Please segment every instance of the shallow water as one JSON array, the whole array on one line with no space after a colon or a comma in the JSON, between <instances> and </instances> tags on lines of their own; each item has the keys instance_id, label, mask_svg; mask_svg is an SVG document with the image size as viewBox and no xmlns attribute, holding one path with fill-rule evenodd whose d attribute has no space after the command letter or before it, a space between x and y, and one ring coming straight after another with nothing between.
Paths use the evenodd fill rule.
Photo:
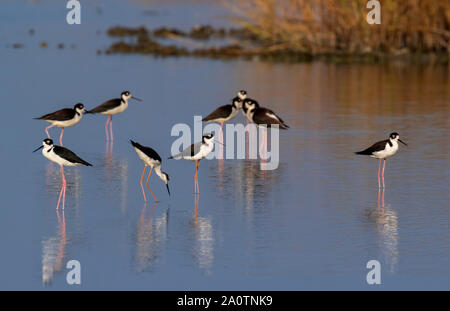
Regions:
<instances>
[{"instance_id":1,"label":"shallow water","mask_svg":"<svg viewBox=\"0 0 450 311\"><path fill-rule=\"evenodd\" d=\"M288 289L375 289L366 284L367 262L374 258L381 262L382 282L376 289L450 289L449 132L450 72L448 67L433 66L385 65L289 64L180 58L157 59L150 56L126 55L96 55L111 41L103 35L109 25L188 26L210 22L226 26L223 9L197 1L194 5L116 1L116 6L102 6L99 1L87 4L81 26L65 25L65 8L54 1L22 2L7 0L0 11L0 29L2 65L0 75L3 97L1 160L3 164L1 183L0 236L2 289ZM193 193L194 164L185 161L169 161L173 125L184 122L193 128L194 115L203 115L224 104L242 87L263 105L274 109L292 128L280 133L280 162L277 170L261 171L259 160L205 160L200 163L200 194L197 202ZM94 165L90 167L66 168L67 190L65 212L55 210L61 185L59 168L38 154L31 153L45 136L45 124L32 118L81 101L90 109L126 89L145 101L131 103L127 111L113 118L115 139L111 154L105 142L104 116L85 116L81 123L65 131L63 144ZM153 174L150 185L161 202L144 204L139 183L143 165L128 142L130 138L157 150L163 159L163 168L171 177L169 198L163 183ZM379 193L377 183L378 161L352 154L385 137L396 130L408 144L386 163L386 191ZM71 286L66 283L66 263L72 259L79 260L82 270L82 286ZM59 128L49 130L56 141L59 136ZM11 45L17 42L25 44L22 49L13 49ZM232 122L246 122L240 113ZM39 47L40 41L48 41L46 50ZM66 44L64 50L56 47L59 42ZM36 29L34 36L27 33L30 28Z\"/></svg>"}]
</instances>

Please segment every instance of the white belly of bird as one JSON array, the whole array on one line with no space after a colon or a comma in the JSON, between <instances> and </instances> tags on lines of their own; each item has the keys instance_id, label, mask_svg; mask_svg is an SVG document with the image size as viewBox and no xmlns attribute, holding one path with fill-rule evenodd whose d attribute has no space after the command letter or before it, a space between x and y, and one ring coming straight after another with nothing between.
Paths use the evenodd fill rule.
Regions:
<instances>
[{"instance_id":1,"label":"white belly of bird","mask_svg":"<svg viewBox=\"0 0 450 311\"><path fill-rule=\"evenodd\" d=\"M375 151L371 157L373 157L379 159L384 159L394 155L398 150L398 144L395 141L391 147L389 143L386 143L386 146L384 150L376 152Z\"/></svg>"},{"instance_id":2,"label":"white belly of bird","mask_svg":"<svg viewBox=\"0 0 450 311\"><path fill-rule=\"evenodd\" d=\"M52 149L49 153L48 150L43 150L42 153L44 156L45 157L51 161L60 165L67 166L77 166L82 164L77 163L73 163L62 158L55 154Z\"/></svg>"},{"instance_id":3,"label":"white belly of bird","mask_svg":"<svg viewBox=\"0 0 450 311\"><path fill-rule=\"evenodd\" d=\"M63 121L48 120L47 122L48 122L55 126L64 128L66 127L70 127L80 122L82 118L82 114L78 115L79 114L75 114L75 117L69 120Z\"/></svg>"},{"instance_id":4,"label":"white belly of bird","mask_svg":"<svg viewBox=\"0 0 450 311\"><path fill-rule=\"evenodd\" d=\"M100 113L106 115L111 115L120 113L127 109L128 108L128 104L127 102L125 103L122 102L121 105L113 109L103 112Z\"/></svg>"},{"instance_id":5,"label":"white belly of bird","mask_svg":"<svg viewBox=\"0 0 450 311\"><path fill-rule=\"evenodd\" d=\"M213 143L208 144L210 145L203 144L200 148L199 152L193 156L184 157L184 159L192 161L197 161L202 159L206 157L212 150L214 146Z\"/></svg>"},{"instance_id":6,"label":"white belly of bird","mask_svg":"<svg viewBox=\"0 0 450 311\"><path fill-rule=\"evenodd\" d=\"M162 164L160 162L149 157L144 153L138 149L136 147L135 149L139 157L144 163L144 164L153 168L157 167L158 166Z\"/></svg>"}]
</instances>

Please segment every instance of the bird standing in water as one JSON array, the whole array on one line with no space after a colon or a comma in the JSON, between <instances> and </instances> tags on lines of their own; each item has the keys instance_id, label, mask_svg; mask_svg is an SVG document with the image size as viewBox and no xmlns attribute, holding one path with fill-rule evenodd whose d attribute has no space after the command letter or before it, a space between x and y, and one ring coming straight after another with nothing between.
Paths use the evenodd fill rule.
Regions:
<instances>
[{"instance_id":1,"label":"bird standing in water","mask_svg":"<svg viewBox=\"0 0 450 311\"><path fill-rule=\"evenodd\" d=\"M69 108L62 109L42 116L38 118L33 119L39 120L43 120L52 124L45 129L48 138L51 138L48 131L52 127L56 126L61 128L60 141L61 146L62 144L62 139L65 127L70 127L75 125L81 121L83 114L86 111L84 105L80 103L75 104L73 109Z\"/></svg>"},{"instance_id":2,"label":"bird standing in water","mask_svg":"<svg viewBox=\"0 0 450 311\"><path fill-rule=\"evenodd\" d=\"M169 159L183 159L196 162L195 163L196 168L194 176L194 181L195 193L199 193L198 179L198 175L199 161L203 159L213 150L214 146L214 138L213 134L204 134L201 141L193 144L189 147L183 150L183 151L176 155L169 157Z\"/></svg>"},{"instance_id":3,"label":"bird standing in water","mask_svg":"<svg viewBox=\"0 0 450 311\"><path fill-rule=\"evenodd\" d=\"M112 115L120 113L124 111L128 108L128 100L133 99L141 101L141 99L132 96L129 91L125 91L121 93L121 97L112 99L105 102L91 110L86 112L91 114L98 113L108 115L108 118L105 125L105 129L106 137L107 141L112 140L113 142L112 122ZM110 135L108 135L108 124L109 126L109 131Z\"/></svg>"},{"instance_id":4,"label":"bird standing in water","mask_svg":"<svg viewBox=\"0 0 450 311\"><path fill-rule=\"evenodd\" d=\"M162 160L158 153L150 147L143 146L136 142L130 140L131 143L140 159L144 162L144 170L143 170L140 182L145 202L147 201L143 185L142 183L147 165L150 167L150 172L147 179L146 184L147 187L150 191L155 201L158 202L158 201L150 188L148 184L152 171L154 170L160 179L165 183L169 195L170 197L170 192L168 182L170 178L168 174L161 171L161 164Z\"/></svg>"},{"instance_id":5,"label":"bird standing in water","mask_svg":"<svg viewBox=\"0 0 450 311\"><path fill-rule=\"evenodd\" d=\"M43 156L51 161L60 165L61 171L62 182L62 186L58 201L57 207L56 209L58 210L61 198L63 195L63 204L62 208L64 211L65 201L66 181L64 173L64 166L78 166L83 165L88 166L92 166L91 164L83 160L70 150L66 148L59 146L54 145L52 139L46 138L48 139L44 139L42 145L33 151L33 153L43 148L42 152Z\"/></svg>"},{"instance_id":6,"label":"bird standing in water","mask_svg":"<svg viewBox=\"0 0 450 311\"><path fill-rule=\"evenodd\" d=\"M400 142L406 146L408 145L400 139L398 133L394 132L389 135L389 139L377 142L368 148L362 151L356 152L354 154L363 155L368 155L374 158L379 159L378 180L378 185L380 189L381 187L380 178L381 160L383 160L383 167L381 175L382 182L383 188L385 188L384 175L386 160L387 158L392 156L398 152L399 146L398 142Z\"/></svg>"}]
</instances>

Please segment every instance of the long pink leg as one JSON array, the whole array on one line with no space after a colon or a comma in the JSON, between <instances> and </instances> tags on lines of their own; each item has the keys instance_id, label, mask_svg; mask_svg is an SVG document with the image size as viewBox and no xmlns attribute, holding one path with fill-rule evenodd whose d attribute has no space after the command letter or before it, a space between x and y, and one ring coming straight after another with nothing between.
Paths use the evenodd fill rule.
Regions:
<instances>
[{"instance_id":1,"label":"long pink leg","mask_svg":"<svg viewBox=\"0 0 450 311\"><path fill-rule=\"evenodd\" d=\"M59 208L60 201L62 196L63 190L64 189L62 186L60 193L58 201L56 210L60 209Z\"/></svg>"},{"instance_id":2,"label":"long pink leg","mask_svg":"<svg viewBox=\"0 0 450 311\"><path fill-rule=\"evenodd\" d=\"M60 145L62 146L63 145L62 140L63 135L64 131L64 128L61 128L60 141Z\"/></svg>"},{"instance_id":3,"label":"long pink leg","mask_svg":"<svg viewBox=\"0 0 450 311\"><path fill-rule=\"evenodd\" d=\"M110 120L110 116L108 116L105 126L106 140L109 141L108 126Z\"/></svg>"},{"instance_id":4,"label":"long pink leg","mask_svg":"<svg viewBox=\"0 0 450 311\"><path fill-rule=\"evenodd\" d=\"M264 161L266 157L266 152L267 136L266 128L263 128L262 131L262 136L260 148L260 156Z\"/></svg>"},{"instance_id":5,"label":"long pink leg","mask_svg":"<svg viewBox=\"0 0 450 311\"><path fill-rule=\"evenodd\" d=\"M150 177L152 173L153 168L151 168L150 172L147 179L146 184L147 187L150 191L155 201L158 202L158 201L155 196L151 189L150 188L148 184Z\"/></svg>"},{"instance_id":6,"label":"long pink leg","mask_svg":"<svg viewBox=\"0 0 450 311\"><path fill-rule=\"evenodd\" d=\"M55 126L56 125L51 125L47 127L46 128L45 130L48 138L51 138L48 131L49 129Z\"/></svg>"},{"instance_id":7,"label":"long pink leg","mask_svg":"<svg viewBox=\"0 0 450 311\"><path fill-rule=\"evenodd\" d=\"M197 193L199 193L199 185L198 178L199 164L199 160L197 163Z\"/></svg>"},{"instance_id":8,"label":"long pink leg","mask_svg":"<svg viewBox=\"0 0 450 311\"><path fill-rule=\"evenodd\" d=\"M146 166L144 166L144 171L143 169L142 175L140 181L141 187L145 202L147 201L143 185L142 183L146 169Z\"/></svg>"},{"instance_id":9,"label":"long pink leg","mask_svg":"<svg viewBox=\"0 0 450 311\"><path fill-rule=\"evenodd\" d=\"M381 163L382 159L379 159L379 163L378 176L378 185L380 189L381 187L380 181Z\"/></svg>"},{"instance_id":10,"label":"long pink leg","mask_svg":"<svg viewBox=\"0 0 450 311\"><path fill-rule=\"evenodd\" d=\"M65 199L66 189L66 185L64 182L64 184L63 191L64 189L63 194L62 209L64 212L65 206Z\"/></svg>"},{"instance_id":11,"label":"long pink leg","mask_svg":"<svg viewBox=\"0 0 450 311\"><path fill-rule=\"evenodd\" d=\"M113 141L113 137L112 122L112 115L110 115L110 140Z\"/></svg>"},{"instance_id":12,"label":"long pink leg","mask_svg":"<svg viewBox=\"0 0 450 311\"><path fill-rule=\"evenodd\" d=\"M64 208L65 194L66 182L64 172L63 166L61 164L60 169L61 167L62 184L62 188L59 197L57 207L56 209L58 210L62 194L63 196L63 210Z\"/></svg>"},{"instance_id":13,"label":"long pink leg","mask_svg":"<svg viewBox=\"0 0 450 311\"><path fill-rule=\"evenodd\" d=\"M196 168L194 176L194 193L197 193L198 181L198 161L196 161L195 166Z\"/></svg>"},{"instance_id":14,"label":"long pink leg","mask_svg":"<svg viewBox=\"0 0 450 311\"><path fill-rule=\"evenodd\" d=\"M383 189L385 188L384 175L385 169L386 159L384 159L383 164L382 177Z\"/></svg>"}]
</instances>

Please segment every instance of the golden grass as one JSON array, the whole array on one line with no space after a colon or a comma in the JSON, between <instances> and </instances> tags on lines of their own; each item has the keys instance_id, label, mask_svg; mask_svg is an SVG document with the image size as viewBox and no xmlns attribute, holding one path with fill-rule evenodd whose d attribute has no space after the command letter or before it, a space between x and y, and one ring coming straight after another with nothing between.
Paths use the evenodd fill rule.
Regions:
<instances>
[{"instance_id":1,"label":"golden grass","mask_svg":"<svg viewBox=\"0 0 450 311\"><path fill-rule=\"evenodd\" d=\"M367 23L366 16L369 11L366 7L368 0L225 0L227 4L236 14L235 21L240 25L251 31L254 35L267 44L279 46L294 51L315 54L342 52L347 53L384 52L390 53L421 52L443 52L450 53L450 0L381 0L381 25L371 25Z\"/></svg>"}]
</instances>

